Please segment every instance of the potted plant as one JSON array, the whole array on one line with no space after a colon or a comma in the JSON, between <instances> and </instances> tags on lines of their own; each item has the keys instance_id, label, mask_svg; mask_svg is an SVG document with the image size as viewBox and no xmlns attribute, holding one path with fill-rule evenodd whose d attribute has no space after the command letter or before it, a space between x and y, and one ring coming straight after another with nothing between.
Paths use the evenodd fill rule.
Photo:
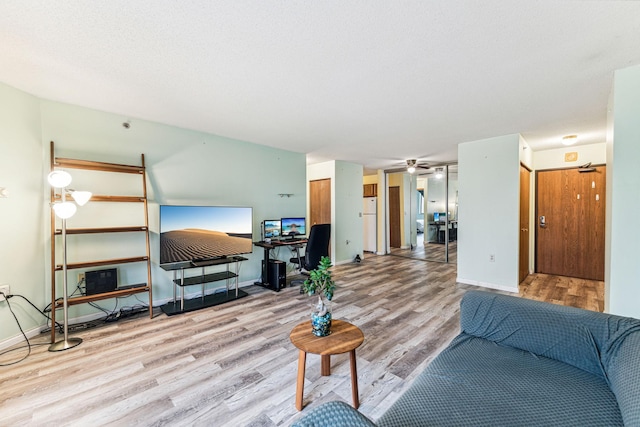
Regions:
<instances>
[{"instance_id":1,"label":"potted plant","mask_svg":"<svg viewBox=\"0 0 640 427\"><path fill-rule=\"evenodd\" d=\"M303 291L310 296L317 295L318 299L311 316L312 330L313 334L317 336L326 336L330 334L331 320L331 312L330 301L332 300L335 289L335 282L332 280L330 268L332 267L330 258L323 255L317 268L309 272L310 276L303 284Z\"/></svg>"}]
</instances>

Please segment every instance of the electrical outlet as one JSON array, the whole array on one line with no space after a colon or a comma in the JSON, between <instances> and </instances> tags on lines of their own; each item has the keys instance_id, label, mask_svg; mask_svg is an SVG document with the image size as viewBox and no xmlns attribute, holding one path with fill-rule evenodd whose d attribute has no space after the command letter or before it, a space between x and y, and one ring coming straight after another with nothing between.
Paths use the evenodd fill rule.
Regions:
<instances>
[{"instance_id":1,"label":"electrical outlet","mask_svg":"<svg viewBox=\"0 0 640 427\"><path fill-rule=\"evenodd\" d=\"M0 292L2 292L6 295L10 295L10 288L9 284L4 284L0 285ZM4 301L5 299L0 293L0 302Z\"/></svg>"},{"instance_id":2,"label":"electrical outlet","mask_svg":"<svg viewBox=\"0 0 640 427\"><path fill-rule=\"evenodd\" d=\"M489 261L491 262L495 262L495 256L494 254L490 254L489 257Z\"/></svg>"},{"instance_id":3,"label":"electrical outlet","mask_svg":"<svg viewBox=\"0 0 640 427\"><path fill-rule=\"evenodd\" d=\"M83 283L85 281L85 277L86 277L84 272L80 273L78 273L78 283Z\"/></svg>"}]
</instances>

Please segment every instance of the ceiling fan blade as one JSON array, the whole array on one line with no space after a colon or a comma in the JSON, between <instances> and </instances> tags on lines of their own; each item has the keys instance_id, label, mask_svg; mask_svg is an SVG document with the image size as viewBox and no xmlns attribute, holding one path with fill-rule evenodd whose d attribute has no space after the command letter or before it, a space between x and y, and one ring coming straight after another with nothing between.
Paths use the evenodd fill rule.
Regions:
<instances>
[{"instance_id":1,"label":"ceiling fan blade","mask_svg":"<svg viewBox=\"0 0 640 427\"><path fill-rule=\"evenodd\" d=\"M399 172L403 173L407 173L407 169L406 167L403 167L399 168L385 169L384 172L389 173L399 173Z\"/></svg>"}]
</instances>

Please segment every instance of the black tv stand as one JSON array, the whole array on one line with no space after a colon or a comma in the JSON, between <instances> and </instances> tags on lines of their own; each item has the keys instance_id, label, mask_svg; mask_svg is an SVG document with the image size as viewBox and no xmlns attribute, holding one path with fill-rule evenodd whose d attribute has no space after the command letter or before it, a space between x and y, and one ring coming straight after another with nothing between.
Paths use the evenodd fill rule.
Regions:
<instances>
[{"instance_id":1,"label":"black tv stand","mask_svg":"<svg viewBox=\"0 0 640 427\"><path fill-rule=\"evenodd\" d=\"M200 261L189 261L171 264L159 265L163 270L173 272L173 300L160 307L163 312L168 315L172 315L196 310L217 305L244 297L249 295L245 292L238 289L238 263L248 259L240 256L234 256L232 257L217 258ZM226 280L226 292L216 292L205 296L205 284L219 281ZM184 295L184 287L195 285L201 285L201 296L194 298L185 300ZM205 268L220 265L225 265L227 270L211 273L206 273ZM185 277L185 271L194 268L201 268L202 270L200 275ZM235 284L235 292L229 290L230 280L234 280ZM177 299L177 289L180 288L180 300ZM232 263L235 266L234 273L229 268ZM180 272L180 278L176 277L179 270Z\"/></svg>"}]
</instances>

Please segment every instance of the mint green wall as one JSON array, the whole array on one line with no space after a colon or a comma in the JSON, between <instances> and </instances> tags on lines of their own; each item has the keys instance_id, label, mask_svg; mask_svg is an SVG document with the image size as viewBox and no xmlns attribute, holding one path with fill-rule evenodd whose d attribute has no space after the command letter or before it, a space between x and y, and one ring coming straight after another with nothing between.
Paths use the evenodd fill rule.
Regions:
<instances>
[{"instance_id":1,"label":"mint green wall","mask_svg":"<svg viewBox=\"0 0 640 427\"><path fill-rule=\"evenodd\" d=\"M335 260L336 264L353 261L356 255L363 256L363 220L361 215L363 206L362 188L363 169L362 165L339 161L335 161L335 169L336 184L335 189L335 215L336 241L336 251Z\"/></svg>"},{"instance_id":2,"label":"mint green wall","mask_svg":"<svg viewBox=\"0 0 640 427\"><path fill-rule=\"evenodd\" d=\"M10 284L11 294L22 295L43 309L48 302L44 279L44 223L49 217L44 215L44 203L43 156L40 135L40 115L38 98L0 83L0 187L6 187L9 192L8 198L0 198L0 284ZM44 317L38 313L22 299L15 297L9 301L26 333L44 323ZM20 337L20 332L5 302L0 302L0 342L10 337ZM16 352L16 360L21 355Z\"/></svg>"},{"instance_id":3,"label":"mint green wall","mask_svg":"<svg viewBox=\"0 0 640 427\"><path fill-rule=\"evenodd\" d=\"M607 250L609 254L606 265L605 280L607 311L613 314L640 318L640 264L638 260L638 245L640 241L640 225L637 220L640 209L640 174L637 169L640 155L640 66L636 66L616 71L614 79L612 118L612 138L608 137L607 214Z\"/></svg>"},{"instance_id":4,"label":"mint green wall","mask_svg":"<svg viewBox=\"0 0 640 427\"><path fill-rule=\"evenodd\" d=\"M129 117L36 98L0 84L0 109L3 121L0 127L1 142L8 156L2 156L2 176L0 186L9 188L13 195L7 199L0 199L0 208L9 220L0 225L4 241L14 241L14 245L2 245L4 253L1 259L8 264L0 270L0 283L10 283L14 293L24 293L41 308L49 302L49 228L48 187L45 176L49 169L49 140L56 143L56 155L127 164L139 164L141 152L146 160L150 209L151 240L152 259L157 262L158 243L157 226L157 204L202 204L253 207L254 240L260 239L260 221L266 218L304 215L306 203L306 164L305 155L148 121L131 119L131 128L125 129L122 125ZM171 295L171 275L162 270L154 263L153 273L154 299L156 303L166 301ZM254 250L240 268L240 281L248 284L259 278L262 250ZM96 313L89 305L71 306L70 317L76 318ZM7 329L3 320L0 341L16 335L17 331ZM135 275L130 266L119 267L121 275ZM103 237L88 251L96 251L109 237ZM107 309L115 307L114 299L99 303ZM95 183L95 178L82 184L104 186L104 180ZM3 302L0 306L0 320L6 317ZM9 178L5 171L17 172L17 178ZM137 301L124 300L120 305L131 305ZM126 213L115 221L127 222ZM294 196L281 198L279 193L290 193ZM91 209L91 203L81 209ZM128 235L119 239L134 239ZM71 171L75 178L79 171Z\"/></svg>"},{"instance_id":5,"label":"mint green wall","mask_svg":"<svg viewBox=\"0 0 640 427\"><path fill-rule=\"evenodd\" d=\"M458 265L458 282L518 292L519 186L519 165L520 135L514 134L461 144L458 147L459 175L459 206ZM490 262L489 258L491 254L495 255L495 262Z\"/></svg>"}]
</instances>

